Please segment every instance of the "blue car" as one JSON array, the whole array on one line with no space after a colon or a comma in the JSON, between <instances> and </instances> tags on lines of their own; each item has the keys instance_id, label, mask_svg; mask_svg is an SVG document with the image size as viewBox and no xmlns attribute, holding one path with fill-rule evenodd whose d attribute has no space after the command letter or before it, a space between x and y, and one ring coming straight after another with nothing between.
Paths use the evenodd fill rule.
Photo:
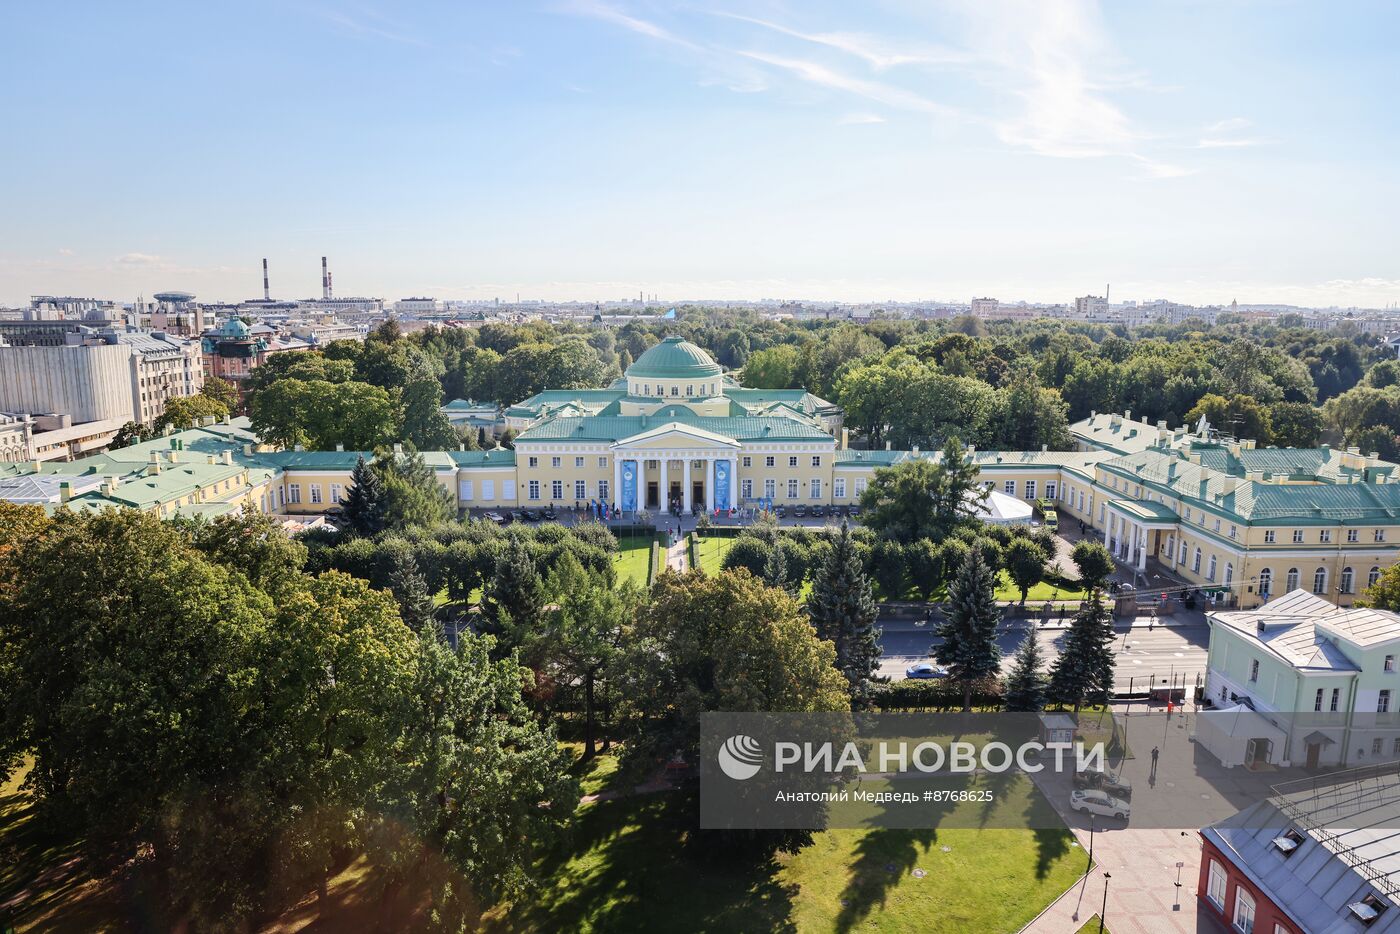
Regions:
<instances>
[{"instance_id":1,"label":"blue car","mask_svg":"<svg viewBox=\"0 0 1400 934\"><path fill-rule=\"evenodd\" d=\"M948 669L930 662L921 662L906 668L906 675L907 679L937 679L950 676Z\"/></svg>"}]
</instances>

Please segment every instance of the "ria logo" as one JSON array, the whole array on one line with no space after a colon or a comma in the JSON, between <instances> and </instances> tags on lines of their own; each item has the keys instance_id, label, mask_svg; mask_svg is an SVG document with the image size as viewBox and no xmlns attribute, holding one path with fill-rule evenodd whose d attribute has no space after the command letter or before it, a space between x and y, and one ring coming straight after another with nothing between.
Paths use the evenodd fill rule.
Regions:
<instances>
[{"instance_id":1,"label":"ria logo","mask_svg":"<svg viewBox=\"0 0 1400 934\"><path fill-rule=\"evenodd\" d=\"M757 740L747 735L737 734L725 741L719 749L717 756L721 769L729 778L742 781L753 777L761 769L763 758L761 747Z\"/></svg>"}]
</instances>

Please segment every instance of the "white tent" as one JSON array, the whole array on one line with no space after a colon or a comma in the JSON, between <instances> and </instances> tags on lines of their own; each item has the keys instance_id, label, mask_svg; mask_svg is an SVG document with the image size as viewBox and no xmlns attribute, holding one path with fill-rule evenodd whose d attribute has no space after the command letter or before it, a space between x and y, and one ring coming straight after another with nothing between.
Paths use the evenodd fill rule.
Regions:
<instances>
[{"instance_id":1,"label":"white tent","mask_svg":"<svg viewBox=\"0 0 1400 934\"><path fill-rule=\"evenodd\" d=\"M978 517L984 522L1001 525L1030 524L1033 508L1015 497L993 490L988 491L986 499L978 506Z\"/></svg>"},{"instance_id":2,"label":"white tent","mask_svg":"<svg viewBox=\"0 0 1400 934\"><path fill-rule=\"evenodd\" d=\"M1282 758L1287 733L1246 705L1240 704L1225 708L1205 710L1197 714L1195 736L1197 744L1208 750L1226 767L1259 763L1278 763Z\"/></svg>"}]
</instances>

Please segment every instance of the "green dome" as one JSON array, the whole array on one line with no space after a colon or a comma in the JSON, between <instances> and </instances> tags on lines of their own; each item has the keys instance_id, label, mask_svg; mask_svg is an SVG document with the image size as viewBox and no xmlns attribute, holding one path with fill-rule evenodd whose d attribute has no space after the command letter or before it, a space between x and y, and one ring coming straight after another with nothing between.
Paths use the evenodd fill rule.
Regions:
<instances>
[{"instance_id":1,"label":"green dome","mask_svg":"<svg viewBox=\"0 0 1400 934\"><path fill-rule=\"evenodd\" d=\"M240 340L248 338L250 333L248 326L240 319L235 317L227 320L222 327L220 331L220 336L227 339L233 339Z\"/></svg>"},{"instance_id":2,"label":"green dome","mask_svg":"<svg viewBox=\"0 0 1400 934\"><path fill-rule=\"evenodd\" d=\"M626 377L671 379L675 380L719 377L723 370L703 349L679 336L672 336L644 352L626 371Z\"/></svg>"}]
</instances>

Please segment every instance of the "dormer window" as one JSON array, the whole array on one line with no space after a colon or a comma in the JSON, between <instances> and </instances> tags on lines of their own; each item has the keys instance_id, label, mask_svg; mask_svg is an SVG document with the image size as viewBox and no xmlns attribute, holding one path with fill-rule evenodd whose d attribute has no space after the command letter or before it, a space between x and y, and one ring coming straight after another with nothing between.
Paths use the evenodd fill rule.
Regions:
<instances>
[{"instance_id":1,"label":"dormer window","mask_svg":"<svg viewBox=\"0 0 1400 934\"><path fill-rule=\"evenodd\" d=\"M1304 839L1301 833L1294 829L1290 829L1285 833L1271 841L1273 846L1283 854L1286 859L1302 844Z\"/></svg>"},{"instance_id":2,"label":"dormer window","mask_svg":"<svg viewBox=\"0 0 1400 934\"><path fill-rule=\"evenodd\" d=\"M1371 894L1357 902L1350 903L1347 907L1349 912L1367 926L1375 922L1387 908L1386 904L1375 895Z\"/></svg>"}]
</instances>

